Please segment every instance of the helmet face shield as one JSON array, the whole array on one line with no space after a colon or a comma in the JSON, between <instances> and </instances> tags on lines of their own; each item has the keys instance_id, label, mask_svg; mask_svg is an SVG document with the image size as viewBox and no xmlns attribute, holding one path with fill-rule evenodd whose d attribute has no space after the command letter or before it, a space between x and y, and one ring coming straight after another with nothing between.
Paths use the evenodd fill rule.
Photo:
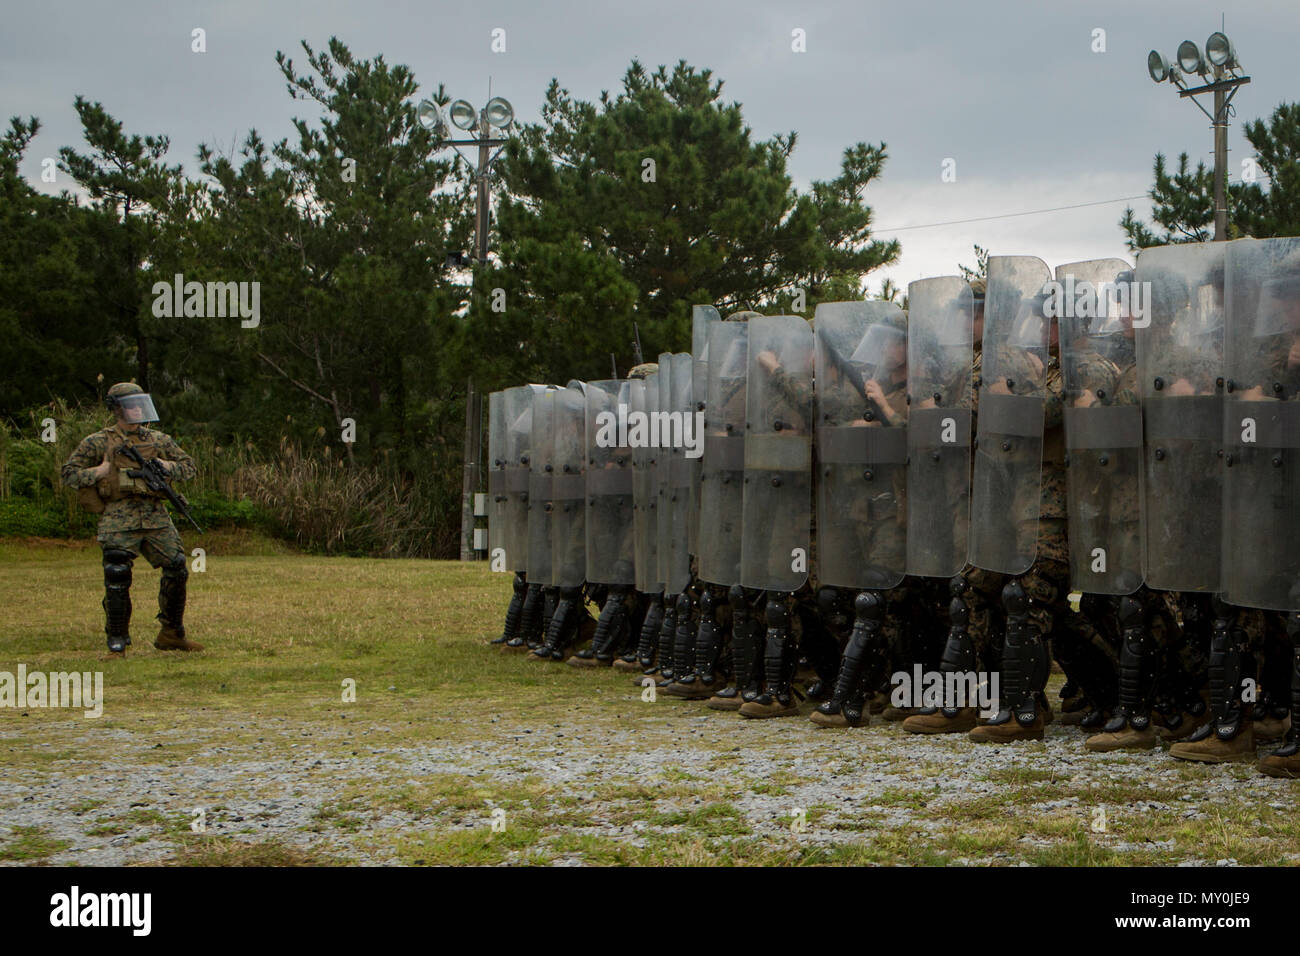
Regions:
<instances>
[{"instance_id":1,"label":"helmet face shield","mask_svg":"<svg viewBox=\"0 0 1300 956\"><path fill-rule=\"evenodd\" d=\"M859 367L867 370L876 375L882 375L892 373L906 362L906 337L903 331L883 323L879 322L870 327L851 356L850 361Z\"/></svg>"},{"instance_id":2,"label":"helmet face shield","mask_svg":"<svg viewBox=\"0 0 1300 956\"><path fill-rule=\"evenodd\" d=\"M113 408L116 414L124 421L129 424L137 424L155 422L159 419L150 395L146 393L134 393L113 398Z\"/></svg>"}]
</instances>

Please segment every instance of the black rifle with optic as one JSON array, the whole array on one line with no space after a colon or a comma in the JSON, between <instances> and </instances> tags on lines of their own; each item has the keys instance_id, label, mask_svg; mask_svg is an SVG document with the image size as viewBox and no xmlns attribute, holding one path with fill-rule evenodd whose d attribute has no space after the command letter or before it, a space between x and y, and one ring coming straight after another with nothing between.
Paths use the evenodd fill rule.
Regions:
<instances>
[{"instance_id":1,"label":"black rifle with optic","mask_svg":"<svg viewBox=\"0 0 1300 956\"><path fill-rule=\"evenodd\" d=\"M188 501L179 493L172 488L167 472L157 459L144 459L136 448L128 444L123 444L119 451L141 467L126 471L129 477L144 480L149 489L166 497L182 516L192 524L200 534L204 533L193 517Z\"/></svg>"}]
</instances>

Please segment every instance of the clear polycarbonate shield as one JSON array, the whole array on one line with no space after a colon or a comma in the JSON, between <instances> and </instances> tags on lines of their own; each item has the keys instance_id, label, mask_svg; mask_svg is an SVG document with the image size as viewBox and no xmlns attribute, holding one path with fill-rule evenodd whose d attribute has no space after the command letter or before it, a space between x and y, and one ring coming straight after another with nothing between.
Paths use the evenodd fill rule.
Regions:
<instances>
[{"instance_id":1,"label":"clear polycarbonate shield","mask_svg":"<svg viewBox=\"0 0 1300 956\"><path fill-rule=\"evenodd\" d=\"M808 321L798 316L762 316L749 319L748 363L741 583L744 587L773 591L796 591L808 578L811 543L811 445L814 408L814 337Z\"/></svg>"},{"instance_id":2,"label":"clear polycarbonate shield","mask_svg":"<svg viewBox=\"0 0 1300 956\"><path fill-rule=\"evenodd\" d=\"M503 416L507 426L504 453L506 461L504 479L506 502L505 540L506 568L512 571L527 571L529 547L529 500L530 466L534 396L544 389L540 386L526 385L507 389L503 394Z\"/></svg>"},{"instance_id":3,"label":"clear polycarbonate shield","mask_svg":"<svg viewBox=\"0 0 1300 956\"><path fill-rule=\"evenodd\" d=\"M117 410L125 422L129 424L142 424L160 421L150 395L146 393L136 393L116 397Z\"/></svg>"},{"instance_id":4,"label":"clear polycarbonate shield","mask_svg":"<svg viewBox=\"0 0 1300 956\"><path fill-rule=\"evenodd\" d=\"M710 326L722 320L716 307L705 305L695 305L692 310L692 389L693 411L703 416L708 385L708 337ZM688 548L691 555L697 555L702 489L703 459L701 454L688 460L692 486L690 509L688 520ZM702 418L696 418L692 427L699 427L702 435Z\"/></svg>"},{"instance_id":5,"label":"clear polycarbonate shield","mask_svg":"<svg viewBox=\"0 0 1300 956\"><path fill-rule=\"evenodd\" d=\"M1005 256L989 258L982 351L983 375L978 401L977 437L972 494L970 561L977 568L1008 574L1022 574L1032 566L1036 556L1038 521L1041 509L1041 469L1052 319L1045 314L1046 297L1044 290L1052 275L1046 265L1037 257Z\"/></svg>"},{"instance_id":6,"label":"clear polycarbonate shield","mask_svg":"<svg viewBox=\"0 0 1300 956\"><path fill-rule=\"evenodd\" d=\"M552 584L567 588L581 587L586 575L585 535L586 499L585 477L586 455L586 438L585 425L586 405L585 386L580 383L573 383L556 393L554 401L555 413L554 421L555 467L553 482L553 563Z\"/></svg>"},{"instance_id":7,"label":"clear polycarbonate shield","mask_svg":"<svg viewBox=\"0 0 1300 956\"><path fill-rule=\"evenodd\" d=\"M659 373L653 372L642 379L629 381L629 402L628 444L632 448L634 517L635 585L637 590L649 594L659 593L663 589L658 560L658 500L657 449L650 448L649 423L659 404Z\"/></svg>"},{"instance_id":8,"label":"clear polycarbonate shield","mask_svg":"<svg viewBox=\"0 0 1300 956\"><path fill-rule=\"evenodd\" d=\"M551 586L553 565L553 485L555 469L554 423L556 388L550 387L533 393L529 464L528 518L528 577L530 582L547 587Z\"/></svg>"},{"instance_id":9,"label":"clear polycarbonate shield","mask_svg":"<svg viewBox=\"0 0 1300 956\"><path fill-rule=\"evenodd\" d=\"M1225 279L1225 458L1223 571L1224 599L1234 605L1283 611L1300 610L1300 470L1300 239L1292 237L1258 240L1242 239L1227 244Z\"/></svg>"},{"instance_id":10,"label":"clear polycarbonate shield","mask_svg":"<svg viewBox=\"0 0 1300 956\"><path fill-rule=\"evenodd\" d=\"M656 515L658 570L658 581L666 587L671 553L671 507L669 501L669 494L671 467L671 450L666 441L661 443L663 424L671 410L671 403L673 372L671 353L661 353L658 357L658 408L650 418L648 433L655 466L657 500Z\"/></svg>"},{"instance_id":11,"label":"clear polycarbonate shield","mask_svg":"<svg viewBox=\"0 0 1300 956\"><path fill-rule=\"evenodd\" d=\"M1221 590L1222 499L1224 255L1225 243L1200 243L1151 248L1140 252L1136 272L1137 287L1148 299L1135 326L1139 389L1144 431L1143 480L1146 584L1155 589L1216 592Z\"/></svg>"},{"instance_id":12,"label":"clear polycarbonate shield","mask_svg":"<svg viewBox=\"0 0 1300 956\"><path fill-rule=\"evenodd\" d=\"M1064 421L1067 452L1067 509L1071 588L1086 593L1118 595L1133 593L1143 583L1142 524L1142 430L1131 314L1132 274L1126 262L1111 258L1067 264L1057 267L1059 342L1064 390Z\"/></svg>"},{"instance_id":13,"label":"clear polycarbonate shield","mask_svg":"<svg viewBox=\"0 0 1300 956\"><path fill-rule=\"evenodd\" d=\"M912 575L949 578L961 572L967 561L970 523L973 381L972 377L974 300L970 285L960 277L946 276L915 281L908 286L908 389L911 400L908 425L906 571Z\"/></svg>"},{"instance_id":14,"label":"clear polycarbonate shield","mask_svg":"<svg viewBox=\"0 0 1300 956\"><path fill-rule=\"evenodd\" d=\"M700 528L697 552L700 578L706 582L729 587L739 584L742 543L748 350L748 322L725 321L712 324L708 334L709 353L701 491Z\"/></svg>"},{"instance_id":15,"label":"clear polycarbonate shield","mask_svg":"<svg viewBox=\"0 0 1300 956\"><path fill-rule=\"evenodd\" d=\"M487 462L488 557L493 567L506 570L508 565L506 548L508 515L508 496L506 490L506 452L508 428L505 415L505 391L496 391L489 394Z\"/></svg>"},{"instance_id":16,"label":"clear polycarbonate shield","mask_svg":"<svg viewBox=\"0 0 1300 956\"><path fill-rule=\"evenodd\" d=\"M889 589L903 580L906 560L907 346L902 310L894 303L883 301L820 303L814 316L817 449L816 473L817 533L817 578L821 585L859 589Z\"/></svg>"},{"instance_id":17,"label":"clear polycarbonate shield","mask_svg":"<svg viewBox=\"0 0 1300 956\"><path fill-rule=\"evenodd\" d=\"M586 578L590 583L631 587L635 585L635 555L633 533L634 512L632 451L626 444L627 413L630 409L631 382L618 380L587 383L586 428L587 463L586 478L587 509L586 522Z\"/></svg>"},{"instance_id":18,"label":"clear polycarbonate shield","mask_svg":"<svg viewBox=\"0 0 1300 956\"><path fill-rule=\"evenodd\" d=\"M659 468L664 480L661 484L659 556L667 594L678 594L690 583L689 531L692 487L691 470L696 459L687 457L688 450L697 444L692 398L693 386L693 361L689 352L660 356L660 383L661 409L654 431L659 447ZM664 369L669 369L667 377L668 385L664 385Z\"/></svg>"}]
</instances>

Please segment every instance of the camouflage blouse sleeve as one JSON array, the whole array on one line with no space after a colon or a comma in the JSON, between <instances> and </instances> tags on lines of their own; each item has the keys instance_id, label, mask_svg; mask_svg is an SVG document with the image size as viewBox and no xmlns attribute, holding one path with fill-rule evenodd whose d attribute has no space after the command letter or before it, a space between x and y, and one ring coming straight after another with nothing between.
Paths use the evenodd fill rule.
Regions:
<instances>
[{"instance_id":1,"label":"camouflage blouse sleeve","mask_svg":"<svg viewBox=\"0 0 1300 956\"><path fill-rule=\"evenodd\" d=\"M1044 429L1062 428L1063 422L1064 391L1060 365L1054 361L1048 368L1045 386L1044 417Z\"/></svg>"},{"instance_id":2,"label":"camouflage blouse sleeve","mask_svg":"<svg viewBox=\"0 0 1300 956\"><path fill-rule=\"evenodd\" d=\"M61 469L60 475L63 484L75 489L93 486L96 482L93 473L103 460L107 445L102 432L96 432L82 440L78 446Z\"/></svg>"},{"instance_id":3,"label":"camouflage blouse sleeve","mask_svg":"<svg viewBox=\"0 0 1300 956\"><path fill-rule=\"evenodd\" d=\"M197 473L197 468L192 458L168 435L159 433L156 437L156 445L160 457L173 463L170 474L173 479L180 480L186 480L193 479Z\"/></svg>"},{"instance_id":4,"label":"camouflage blouse sleeve","mask_svg":"<svg viewBox=\"0 0 1300 956\"><path fill-rule=\"evenodd\" d=\"M774 389L795 411L804 414L811 414L813 397L813 390L810 382L792 379L786 372L785 368L778 368L771 374L771 382Z\"/></svg>"}]
</instances>

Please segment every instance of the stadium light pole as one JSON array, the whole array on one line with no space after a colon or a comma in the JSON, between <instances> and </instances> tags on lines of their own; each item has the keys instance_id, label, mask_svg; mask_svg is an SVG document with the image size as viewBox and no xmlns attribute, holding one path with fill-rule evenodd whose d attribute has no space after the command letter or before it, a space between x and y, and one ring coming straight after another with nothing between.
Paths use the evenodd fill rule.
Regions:
<instances>
[{"instance_id":1,"label":"stadium light pole","mask_svg":"<svg viewBox=\"0 0 1300 956\"><path fill-rule=\"evenodd\" d=\"M478 273L488 266L490 211L490 179L494 162L509 141L515 118L511 104L502 97L491 97L482 110L477 110L466 100L453 100L445 115L441 106L433 100L425 99L417 105L417 120L438 138L436 149L467 146L477 148L477 163L470 166L476 186L474 264ZM482 446L482 396L476 392L471 378L467 384L466 429L462 494L462 520L460 557L462 561L476 560L474 494L480 485L479 475ZM468 139L456 139L451 132L452 126L470 135Z\"/></svg>"},{"instance_id":2,"label":"stadium light pole","mask_svg":"<svg viewBox=\"0 0 1300 956\"><path fill-rule=\"evenodd\" d=\"M1250 82L1250 77L1243 74L1233 45L1223 32L1214 32L1206 41L1204 56L1194 41L1186 40L1179 45L1175 65L1156 50L1149 51L1147 64L1150 78L1157 83L1168 81L1177 87L1181 98L1190 98L1211 121L1214 134L1214 208L1215 224L1214 241L1226 241L1228 237L1226 191L1227 163L1227 131L1231 102L1238 88ZM1208 111L1196 97L1206 93L1213 93L1213 112ZM1184 76L1198 75L1204 84L1188 89Z\"/></svg>"}]
</instances>

